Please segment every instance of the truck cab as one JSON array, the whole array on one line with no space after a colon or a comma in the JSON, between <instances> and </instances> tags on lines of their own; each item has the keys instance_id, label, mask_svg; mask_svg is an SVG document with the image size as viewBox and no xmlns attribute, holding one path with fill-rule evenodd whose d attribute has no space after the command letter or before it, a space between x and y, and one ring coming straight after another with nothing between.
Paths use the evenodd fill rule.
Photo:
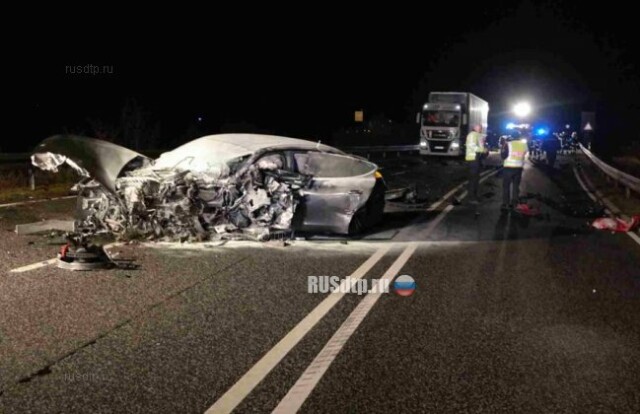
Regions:
<instances>
[{"instance_id":1,"label":"truck cab","mask_svg":"<svg viewBox=\"0 0 640 414\"><path fill-rule=\"evenodd\" d=\"M487 102L468 92L432 92L429 96L429 101L424 104L418 119L420 126L420 153L424 155L445 156L456 157L464 154L466 136L475 124L483 125L483 130L486 132L489 106Z\"/></svg>"}]
</instances>

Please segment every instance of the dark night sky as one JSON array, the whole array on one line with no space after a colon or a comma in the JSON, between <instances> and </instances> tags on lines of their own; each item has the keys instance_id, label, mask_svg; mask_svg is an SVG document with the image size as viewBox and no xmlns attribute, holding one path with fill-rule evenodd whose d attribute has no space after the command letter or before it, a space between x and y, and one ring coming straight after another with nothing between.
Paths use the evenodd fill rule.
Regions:
<instances>
[{"instance_id":1,"label":"dark night sky","mask_svg":"<svg viewBox=\"0 0 640 414\"><path fill-rule=\"evenodd\" d=\"M599 127L611 132L613 142L628 135L638 114L639 72L633 58L639 50L635 18L621 5L610 2L594 11L581 4L556 5L554 1L485 2L471 8L458 2L440 6L434 2L426 3L427 13L413 8L372 10L364 3L356 13L316 6L303 10L288 10L286 15L300 13L297 20L278 14L277 9L245 10L195 13L202 17L178 14L143 28L135 21L120 24L114 17L106 28L92 22L48 31L33 47L19 46L4 54L13 62L4 77L10 104L5 123L12 134L0 143L2 150L28 150L44 137L69 129L87 131L86 118L116 121L126 97L135 97L160 123L166 141L180 135L198 116L204 117L203 130L215 133L223 123L245 121L280 135L320 138L349 123L354 109L363 107L367 114L383 113L397 121L405 120L429 90L469 90L489 100L494 116L505 112L515 99L528 98L536 105L538 118L552 124L575 119L582 109L597 109ZM97 75L65 74L65 65L113 65L113 74ZM502 118L494 117L495 128Z\"/></svg>"}]
</instances>

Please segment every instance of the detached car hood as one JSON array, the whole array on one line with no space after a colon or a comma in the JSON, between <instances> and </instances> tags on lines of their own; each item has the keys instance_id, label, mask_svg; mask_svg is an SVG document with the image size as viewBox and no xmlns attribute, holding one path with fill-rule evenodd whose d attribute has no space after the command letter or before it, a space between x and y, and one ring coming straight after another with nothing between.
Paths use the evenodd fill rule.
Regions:
<instances>
[{"instance_id":1,"label":"detached car hood","mask_svg":"<svg viewBox=\"0 0 640 414\"><path fill-rule=\"evenodd\" d=\"M124 147L105 141L86 137L70 135L55 135L44 140L34 151L32 157L33 164L41 168L55 171L60 164L67 163L76 169L93 178L111 192L115 193L115 181L125 169L133 169L152 161L148 157Z\"/></svg>"}]
</instances>

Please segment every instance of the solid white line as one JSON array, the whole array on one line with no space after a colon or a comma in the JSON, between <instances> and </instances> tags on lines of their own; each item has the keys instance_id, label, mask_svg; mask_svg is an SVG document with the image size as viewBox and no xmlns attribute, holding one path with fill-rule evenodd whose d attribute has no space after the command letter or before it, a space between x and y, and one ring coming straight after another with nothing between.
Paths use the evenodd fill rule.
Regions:
<instances>
[{"instance_id":1,"label":"solid white line","mask_svg":"<svg viewBox=\"0 0 640 414\"><path fill-rule=\"evenodd\" d=\"M230 413L269 373L338 302L347 293L346 284L348 280L344 279L340 288L330 294L268 352L237 382L207 410L205 414L224 413ZM349 276L354 280L361 279L391 248L392 244L385 244L379 249L357 269Z\"/></svg>"},{"instance_id":2,"label":"solid white line","mask_svg":"<svg viewBox=\"0 0 640 414\"><path fill-rule=\"evenodd\" d=\"M246 397L293 348L328 312L344 295L339 289L332 293L301 321L248 371L207 410L204 414L230 413ZM361 279L391 248L393 244L387 244L378 250L351 275L351 279ZM429 207L428 211L435 210L443 202L466 184L466 181L450 191ZM430 225L429 229L436 226L442 219L454 206L449 205ZM496 170L484 173L483 179L497 172Z\"/></svg>"},{"instance_id":3,"label":"solid white line","mask_svg":"<svg viewBox=\"0 0 640 414\"><path fill-rule=\"evenodd\" d=\"M274 410L274 414L285 414L297 412L306 400L335 359L338 354L382 295L380 292L370 293L362 300L331 338ZM411 241L396 260L381 278L391 280L400 273L401 269L411 257L419 244ZM449 205L428 226L425 234L430 234L455 206Z\"/></svg>"},{"instance_id":4,"label":"solid white line","mask_svg":"<svg viewBox=\"0 0 640 414\"><path fill-rule=\"evenodd\" d=\"M369 293L358 305L335 333L274 410L274 414L285 414L297 412L306 400L346 343L382 295L378 293ZM385 273L382 278L391 280L398 274L417 248L418 243L410 242L398 258ZM428 226L425 231L425 235L429 235L455 206L449 204ZM494 170L483 175L479 182L483 182L499 170ZM449 192L452 194L464 185L464 183ZM458 197L463 200L467 195L466 191ZM440 203L449 197L446 195L436 203Z\"/></svg>"},{"instance_id":5,"label":"solid white line","mask_svg":"<svg viewBox=\"0 0 640 414\"><path fill-rule=\"evenodd\" d=\"M585 184L580 176L579 172L577 171L576 167L573 167L574 174L581 187L594 202L596 202L599 200L597 198ZM624 233L626 234L640 246L640 237L632 231L629 231ZM605 197L601 195L603 201L608 205L613 207L619 211L621 211L612 202ZM605 211L608 215L615 218L615 216L608 207Z\"/></svg>"},{"instance_id":6,"label":"solid white line","mask_svg":"<svg viewBox=\"0 0 640 414\"><path fill-rule=\"evenodd\" d=\"M362 300L331 338L272 413L278 414L296 413L320 380L343 347L382 295L381 292L369 292L366 297ZM411 242L381 278L391 280L397 275L415 251L418 243Z\"/></svg>"},{"instance_id":7,"label":"solid white line","mask_svg":"<svg viewBox=\"0 0 640 414\"><path fill-rule=\"evenodd\" d=\"M482 183L492 176L498 173L500 171L498 170L493 170L481 175L481 177L478 183ZM458 198L461 200L465 198L468 194L468 190L466 190L460 194Z\"/></svg>"},{"instance_id":8,"label":"solid white line","mask_svg":"<svg viewBox=\"0 0 640 414\"><path fill-rule=\"evenodd\" d=\"M440 207L440 205L466 185L468 185L468 180L455 187L430 206L430 207L426 210L430 212ZM495 174L498 170L490 170L484 172L480 174L480 178L483 179L488 176ZM463 198L465 197L460 197Z\"/></svg>"},{"instance_id":9,"label":"solid white line","mask_svg":"<svg viewBox=\"0 0 640 414\"><path fill-rule=\"evenodd\" d=\"M633 232L634 231L630 231L626 233L626 234L633 239L636 243L640 245L640 237Z\"/></svg>"},{"instance_id":10,"label":"solid white line","mask_svg":"<svg viewBox=\"0 0 640 414\"><path fill-rule=\"evenodd\" d=\"M57 258L53 258L48 260L35 263L16 268L9 271L11 273L20 273L28 271L47 266L53 264L58 260Z\"/></svg>"},{"instance_id":11,"label":"solid white line","mask_svg":"<svg viewBox=\"0 0 640 414\"><path fill-rule=\"evenodd\" d=\"M608 216L614 217L617 215L622 215L626 219L628 217L622 214L620 209L607 199L600 191L596 189L592 182L590 181L586 175L582 176L574 165L573 169L574 175L580 186L590 199L596 203L604 203L607 207L603 210Z\"/></svg>"},{"instance_id":12,"label":"solid white line","mask_svg":"<svg viewBox=\"0 0 640 414\"><path fill-rule=\"evenodd\" d=\"M73 195L71 196L67 196L50 198L46 199L31 200L19 202L8 203L4 204L0 204L0 208L15 206L28 204L44 202L51 201L68 199L72 198L76 198L78 196Z\"/></svg>"},{"instance_id":13,"label":"solid white line","mask_svg":"<svg viewBox=\"0 0 640 414\"><path fill-rule=\"evenodd\" d=\"M54 258L44 261L38 262L13 269L8 272L12 273L19 273L29 271L57 263L58 258ZM115 247L121 246L125 244L124 242L115 242L103 246L104 249L108 257L109 255L108 249Z\"/></svg>"}]
</instances>

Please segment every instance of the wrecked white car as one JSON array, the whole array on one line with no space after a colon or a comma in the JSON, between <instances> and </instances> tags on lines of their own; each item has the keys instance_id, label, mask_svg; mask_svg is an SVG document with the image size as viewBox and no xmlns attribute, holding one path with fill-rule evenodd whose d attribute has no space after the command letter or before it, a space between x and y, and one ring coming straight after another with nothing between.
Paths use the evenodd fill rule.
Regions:
<instances>
[{"instance_id":1,"label":"wrecked white car","mask_svg":"<svg viewBox=\"0 0 640 414\"><path fill-rule=\"evenodd\" d=\"M161 240L216 240L228 238L268 239L276 235L291 236L296 232L355 234L377 223L382 217L385 199L385 185L376 165L364 159L346 154L335 148L304 140L276 136L247 134L221 134L202 137L163 154L156 160L112 143L80 136L58 135L44 140L33 153L32 163L43 170L54 171L62 164L68 164L85 178L75 186L79 196L76 230L81 237L110 232L123 239L140 237Z\"/></svg>"}]
</instances>

